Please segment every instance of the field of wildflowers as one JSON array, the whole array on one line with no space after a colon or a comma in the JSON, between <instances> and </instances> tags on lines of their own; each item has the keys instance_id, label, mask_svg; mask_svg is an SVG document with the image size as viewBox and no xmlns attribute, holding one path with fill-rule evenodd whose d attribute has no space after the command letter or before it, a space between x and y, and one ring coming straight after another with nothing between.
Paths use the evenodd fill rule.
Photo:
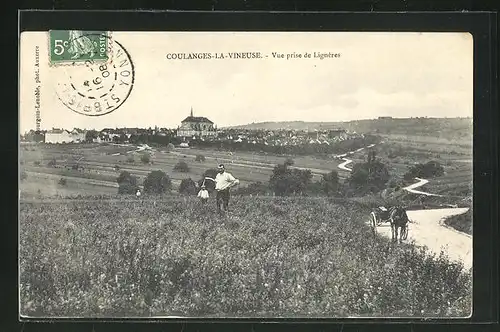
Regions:
<instances>
[{"instance_id":1,"label":"field of wildflowers","mask_svg":"<svg viewBox=\"0 0 500 332\"><path fill-rule=\"evenodd\" d=\"M297 197L281 198L233 197L228 216L218 217L214 204L203 206L193 197L165 200L144 199L90 200L20 203L20 285L21 315L35 317L49 316L84 317L142 317L171 315L221 317L285 317L289 316L330 317L363 316L407 317L468 316L471 310L471 275L462 270L462 265L450 262L444 255L436 257L411 244L392 245L385 238L374 237L366 225L367 211L363 204L347 201L341 204L330 199Z\"/></svg>"}]
</instances>

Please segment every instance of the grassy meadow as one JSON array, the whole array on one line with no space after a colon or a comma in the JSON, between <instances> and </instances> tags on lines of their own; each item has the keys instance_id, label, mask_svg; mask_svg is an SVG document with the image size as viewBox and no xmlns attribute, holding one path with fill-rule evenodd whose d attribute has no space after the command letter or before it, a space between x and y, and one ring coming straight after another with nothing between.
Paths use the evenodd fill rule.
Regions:
<instances>
[{"instance_id":1,"label":"grassy meadow","mask_svg":"<svg viewBox=\"0 0 500 332\"><path fill-rule=\"evenodd\" d=\"M284 198L234 197L229 215L220 217L216 214L214 201L204 207L194 198L145 198L140 200L118 197L107 200L88 199L45 203L38 201L20 203L20 279L21 313L27 316L116 317L130 316L141 317L172 315L218 317L272 317L300 316L315 317L379 316L406 317L464 317L471 313L471 274L462 270L462 265L449 261L445 255L436 256L411 244L391 245L388 239L374 236L366 224L367 206L353 201L297 197Z\"/></svg>"}]
</instances>

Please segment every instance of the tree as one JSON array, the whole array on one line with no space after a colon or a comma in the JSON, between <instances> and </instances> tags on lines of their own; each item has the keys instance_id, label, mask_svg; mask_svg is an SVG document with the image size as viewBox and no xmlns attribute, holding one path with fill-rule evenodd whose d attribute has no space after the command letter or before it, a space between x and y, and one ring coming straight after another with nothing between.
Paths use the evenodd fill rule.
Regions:
<instances>
[{"instance_id":1,"label":"tree","mask_svg":"<svg viewBox=\"0 0 500 332\"><path fill-rule=\"evenodd\" d=\"M351 187L355 189L357 192L362 194L378 192L385 188L385 184L389 181L390 177L388 169L386 165L376 160L375 150L370 150L368 153L367 163L363 163L355 164L348 181Z\"/></svg>"},{"instance_id":2,"label":"tree","mask_svg":"<svg viewBox=\"0 0 500 332\"><path fill-rule=\"evenodd\" d=\"M206 158L205 157L204 155L196 155L195 160L195 161L200 162L204 162Z\"/></svg>"},{"instance_id":3,"label":"tree","mask_svg":"<svg viewBox=\"0 0 500 332\"><path fill-rule=\"evenodd\" d=\"M156 170L158 171L153 171L149 173L144 181L144 191L148 193L158 194L162 194L170 190L172 185L171 180L162 170Z\"/></svg>"},{"instance_id":4,"label":"tree","mask_svg":"<svg viewBox=\"0 0 500 332\"><path fill-rule=\"evenodd\" d=\"M142 154L141 157L141 162L145 164L148 164L150 161L150 155L146 153L144 154Z\"/></svg>"},{"instance_id":5,"label":"tree","mask_svg":"<svg viewBox=\"0 0 500 332\"><path fill-rule=\"evenodd\" d=\"M114 139L116 138L116 141L119 143L127 143L128 141L128 137L125 133L121 133L120 136L115 136Z\"/></svg>"},{"instance_id":6,"label":"tree","mask_svg":"<svg viewBox=\"0 0 500 332\"><path fill-rule=\"evenodd\" d=\"M47 166L51 167L55 167L57 163L56 160L57 159L52 158L54 159L52 159L48 162Z\"/></svg>"},{"instance_id":7,"label":"tree","mask_svg":"<svg viewBox=\"0 0 500 332\"><path fill-rule=\"evenodd\" d=\"M321 184L321 188L325 194L329 196L334 195L338 192L339 186L339 180L338 173L335 171L331 171L330 173L326 174L323 175L320 184Z\"/></svg>"},{"instance_id":8,"label":"tree","mask_svg":"<svg viewBox=\"0 0 500 332\"><path fill-rule=\"evenodd\" d=\"M188 171L189 173L189 168L186 162L182 161L179 161L174 167L174 171L183 172L187 173Z\"/></svg>"},{"instance_id":9,"label":"tree","mask_svg":"<svg viewBox=\"0 0 500 332\"><path fill-rule=\"evenodd\" d=\"M127 171L122 171L118 177L117 180L119 186L118 191L119 194L134 194L137 190L138 189L137 182L137 178L133 176Z\"/></svg>"},{"instance_id":10,"label":"tree","mask_svg":"<svg viewBox=\"0 0 500 332\"><path fill-rule=\"evenodd\" d=\"M36 142L44 142L45 140L45 134L43 132L39 131L35 131L32 135L28 135L31 137L27 137L27 141L28 140Z\"/></svg>"},{"instance_id":11,"label":"tree","mask_svg":"<svg viewBox=\"0 0 500 332\"><path fill-rule=\"evenodd\" d=\"M59 185L66 186L67 182L66 178L60 178L59 182L58 180Z\"/></svg>"},{"instance_id":12,"label":"tree","mask_svg":"<svg viewBox=\"0 0 500 332\"><path fill-rule=\"evenodd\" d=\"M134 156L130 155L130 157L129 155L126 161L129 163L134 163L135 161L135 160Z\"/></svg>"},{"instance_id":13,"label":"tree","mask_svg":"<svg viewBox=\"0 0 500 332\"><path fill-rule=\"evenodd\" d=\"M26 171L22 170L20 173L20 180L22 181L26 180L28 176L27 175Z\"/></svg>"},{"instance_id":14,"label":"tree","mask_svg":"<svg viewBox=\"0 0 500 332\"><path fill-rule=\"evenodd\" d=\"M288 195L289 191L288 185L290 173L286 165L287 164L279 165L274 166L273 173L271 176L269 181L269 185L271 189L276 195L283 196Z\"/></svg>"},{"instance_id":15,"label":"tree","mask_svg":"<svg viewBox=\"0 0 500 332\"><path fill-rule=\"evenodd\" d=\"M190 178L186 178L181 181L179 189L179 193L185 195L195 195L197 194L197 190L196 183Z\"/></svg>"},{"instance_id":16,"label":"tree","mask_svg":"<svg viewBox=\"0 0 500 332\"><path fill-rule=\"evenodd\" d=\"M390 176L386 165L377 161L369 165L368 163L357 164L353 166L353 170L349 179L349 182L354 188L366 193L369 192L377 192L385 188L385 184L387 183L390 178Z\"/></svg>"},{"instance_id":17,"label":"tree","mask_svg":"<svg viewBox=\"0 0 500 332\"><path fill-rule=\"evenodd\" d=\"M90 130L85 133L85 140L87 143L91 143L96 139L98 138L99 134L97 131L93 130Z\"/></svg>"},{"instance_id":18,"label":"tree","mask_svg":"<svg viewBox=\"0 0 500 332\"><path fill-rule=\"evenodd\" d=\"M270 178L269 185L271 189L276 195L283 196L287 196L293 194L305 194L307 188L311 182L312 178L312 174L310 170L290 169L288 164L286 162L283 164L276 165Z\"/></svg>"}]
</instances>

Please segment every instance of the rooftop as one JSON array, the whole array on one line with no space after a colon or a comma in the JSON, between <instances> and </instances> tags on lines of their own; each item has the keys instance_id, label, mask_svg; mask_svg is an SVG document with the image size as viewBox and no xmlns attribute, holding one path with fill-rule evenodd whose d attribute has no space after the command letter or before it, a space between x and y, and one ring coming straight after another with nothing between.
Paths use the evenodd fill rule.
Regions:
<instances>
[{"instance_id":1,"label":"rooftop","mask_svg":"<svg viewBox=\"0 0 500 332\"><path fill-rule=\"evenodd\" d=\"M48 130L47 133L56 134L68 133L70 132L64 129L53 128L52 130Z\"/></svg>"},{"instance_id":2,"label":"rooftop","mask_svg":"<svg viewBox=\"0 0 500 332\"><path fill-rule=\"evenodd\" d=\"M199 123L203 122L205 123L209 123L213 124L213 122L207 118L205 117L199 117L189 116L183 120L182 123L187 122L195 122Z\"/></svg>"},{"instance_id":3,"label":"rooftop","mask_svg":"<svg viewBox=\"0 0 500 332\"><path fill-rule=\"evenodd\" d=\"M193 109L191 106L190 116L189 116L182 121L180 122L182 123L187 122L204 123L208 123L213 124L213 122L207 118L205 117L197 117L193 116Z\"/></svg>"}]
</instances>

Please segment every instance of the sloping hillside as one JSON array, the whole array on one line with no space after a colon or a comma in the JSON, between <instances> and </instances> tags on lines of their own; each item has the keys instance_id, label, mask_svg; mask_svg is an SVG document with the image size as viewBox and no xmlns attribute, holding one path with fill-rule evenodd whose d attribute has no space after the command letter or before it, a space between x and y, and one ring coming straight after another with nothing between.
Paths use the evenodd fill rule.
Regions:
<instances>
[{"instance_id":1,"label":"sloping hillside","mask_svg":"<svg viewBox=\"0 0 500 332\"><path fill-rule=\"evenodd\" d=\"M444 222L447 225L461 232L463 232L467 234L472 235L473 222L472 217L473 213L471 208L468 211L462 214L456 215L450 217L445 219Z\"/></svg>"},{"instance_id":2,"label":"sloping hillside","mask_svg":"<svg viewBox=\"0 0 500 332\"><path fill-rule=\"evenodd\" d=\"M412 136L417 135L448 138L459 138L468 139L472 133L472 118L391 118L387 119L370 119L342 122L307 122L301 121L279 122L267 122L255 123L231 127L236 128L254 130L276 130L280 129L303 130L324 130L336 128L342 128L353 131L367 133L410 135Z\"/></svg>"},{"instance_id":3,"label":"sloping hillside","mask_svg":"<svg viewBox=\"0 0 500 332\"><path fill-rule=\"evenodd\" d=\"M366 221L368 212L362 205L352 202L299 197L281 198L233 197L230 215L218 217L214 202L203 206L195 197L171 199L86 200L22 203L20 211L20 274L21 312L28 315L104 317L180 315L185 316L272 316L276 317L305 316L345 317L349 316L420 317L468 316L471 308L471 274L461 270L463 266L408 243L393 247L385 237L374 236Z\"/></svg>"}]
</instances>

